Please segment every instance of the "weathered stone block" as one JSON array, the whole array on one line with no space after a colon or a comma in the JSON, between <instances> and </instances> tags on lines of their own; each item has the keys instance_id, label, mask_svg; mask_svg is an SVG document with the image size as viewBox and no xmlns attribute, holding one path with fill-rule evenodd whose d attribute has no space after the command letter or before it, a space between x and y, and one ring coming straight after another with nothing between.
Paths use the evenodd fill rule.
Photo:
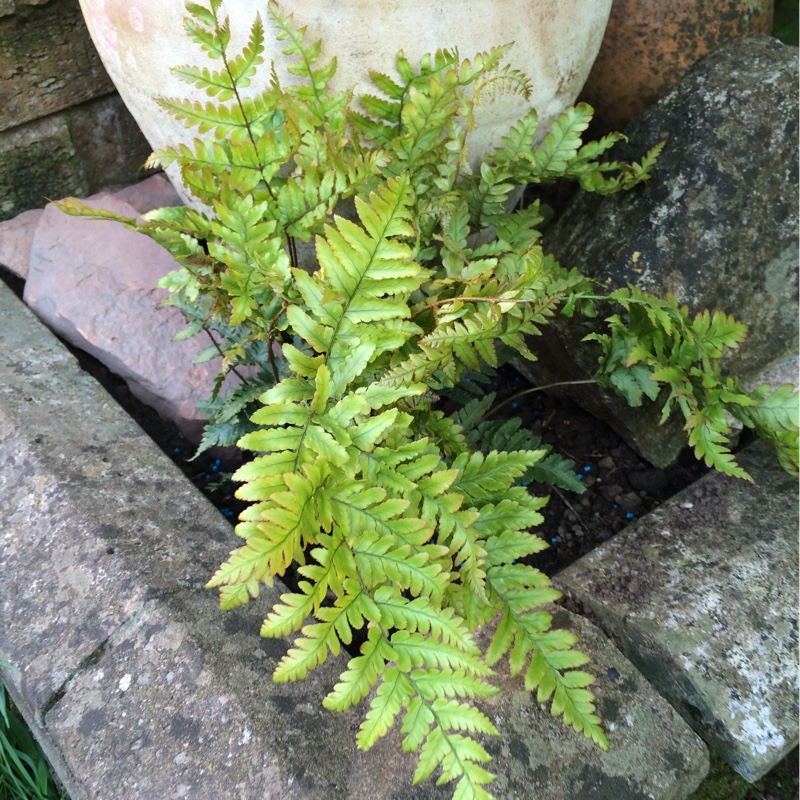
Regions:
<instances>
[{"instance_id":1,"label":"weathered stone block","mask_svg":"<svg viewBox=\"0 0 800 800\"><path fill-rule=\"evenodd\" d=\"M0 18L0 132L114 91L113 85L107 75L85 25L79 4L73 0L59 0L42 7L18 7L16 13Z\"/></svg>"},{"instance_id":2,"label":"weathered stone block","mask_svg":"<svg viewBox=\"0 0 800 800\"><path fill-rule=\"evenodd\" d=\"M25 210L42 207L48 199L73 195L84 197L88 192L88 187L65 120L62 116L56 116L37 121L0 135L0 221L10 219Z\"/></svg>"},{"instance_id":3,"label":"weathered stone block","mask_svg":"<svg viewBox=\"0 0 800 800\"><path fill-rule=\"evenodd\" d=\"M80 160L88 192L93 193L141 179L144 173L144 164L152 150L118 94L113 93L68 109L63 113L69 128L74 148ZM49 195L54 198L61 195Z\"/></svg>"},{"instance_id":4,"label":"weathered stone block","mask_svg":"<svg viewBox=\"0 0 800 800\"><path fill-rule=\"evenodd\" d=\"M798 629L798 482L780 469L772 452L760 442L739 453L740 464L755 478L755 485L716 473L708 475L556 576L555 583L591 611L634 664L678 710L696 731L749 782L758 779L798 744Z\"/></svg>"},{"instance_id":5,"label":"weathered stone block","mask_svg":"<svg viewBox=\"0 0 800 800\"><path fill-rule=\"evenodd\" d=\"M218 610L216 595L201 588L237 541L228 523L34 317L0 282L0 608L0 657L21 669L3 676L30 722L38 727L73 799L108 799L110 785L120 797L167 798L184 786L200 787L182 796L198 798L310 798L342 795L355 749L352 715L329 714L319 704L345 662L335 659L312 680L294 687L274 686L266 671L285 653L286 643L258 641L259 620L285 588L264 589L262 601L227 617ZM132 675L130 691L125 690L125 674Z\"/></svg>"},{"instance_id":6,"label":"weathered stone block","mask_svg":"<svg viewBox=\"0 0 800 800\"><path fill-rule=\"evenodd\" d=\"M798 178L798 67L797 50L768 37L754 35L738 38L700 62L664 99L635 119L626 131L631 140L614 155L634 161L661 139L667 142L649 183L628 193L602 197L579 194L545 236L545 246L566 266L576 266L609 288L630 284L661 294L670 292L694 311L721 308L749 325L748 341L726 361L727 369L746 379L787 352L797 352ZM686 443L679 424L658 429L656 409L632 410L621 399L582 387L574 395L595 413L608 419L646 459L661 467L671 462ZM530 343L542 360L525 370L540 384L587 377L596 370L597 347L580 343L580 338L601 323L549 325L544 336Z\"/></svg>"}]
</instances>

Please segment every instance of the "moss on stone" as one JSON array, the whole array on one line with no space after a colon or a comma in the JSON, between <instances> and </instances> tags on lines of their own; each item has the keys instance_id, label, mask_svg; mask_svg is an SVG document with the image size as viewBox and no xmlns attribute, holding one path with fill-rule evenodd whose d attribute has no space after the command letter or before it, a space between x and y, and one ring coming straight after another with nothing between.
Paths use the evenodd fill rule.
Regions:
<instances>
[{"instance_id":1,"label":"moss on stone","mask_svg":"<svg viewBox=\"0 0 800 800\"><path fill-rule=\"evenodd\" d=\"M781 762L765 776L754 784L749 784L715 753L711 752L711 766L707 777L698 788L687 800L794 800L798 795L798 752L796 748Z\"/></svg>"}]
</instances>

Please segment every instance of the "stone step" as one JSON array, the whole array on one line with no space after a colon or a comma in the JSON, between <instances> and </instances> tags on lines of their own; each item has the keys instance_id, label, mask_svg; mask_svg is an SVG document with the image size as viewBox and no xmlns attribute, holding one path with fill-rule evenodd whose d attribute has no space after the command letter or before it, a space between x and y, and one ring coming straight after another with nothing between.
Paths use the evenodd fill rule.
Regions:
<instances>
[{"instance_id":1,"label":"stone step","mask_svg":"<svg viewBox=\"0 0 800 800\"><path fill-rule=\"evenodd\" d=\"M396 732L365 754L355 748L354 735L361 718L359 710L337 715L323 709L320 702L345 667L345 658L333 658L298 684L274 684L269 677L288 642L259 639L260 621L284 589L279 581L253 604L223 614L204 582L237 542L228 523L0 281L0 616L0 657L21 670L2 672L8 688L70 793L71 800L157 800L186 797L195 800L427 800L451 797L452 787L411 786L416 759L401 753ZM502 668L497 679L507 690L483 706L504 735L488 742L498 779L491 789L498 798L554 800L610 797L681 800L700 783L709 765L706 748L690 728L594 626L561 610L556 623L577 629L598 679L596 689L612 748L607 754L555 720Z\"/></svg>"},{"instance_id":2,"label":"stone step","mask_svg":"<svg viewBox=\"0 0 800 800\"><path fill-rule=\"evenodd\" d=\"M798 482L783 471L770 449L760 442L741 450L736 459L755 478L755 485L712 472L556 576L555 584L595 619L620 648L714 750L751 783L760 778L798 744L798 633Z\"/></svg>"}]
</instances>

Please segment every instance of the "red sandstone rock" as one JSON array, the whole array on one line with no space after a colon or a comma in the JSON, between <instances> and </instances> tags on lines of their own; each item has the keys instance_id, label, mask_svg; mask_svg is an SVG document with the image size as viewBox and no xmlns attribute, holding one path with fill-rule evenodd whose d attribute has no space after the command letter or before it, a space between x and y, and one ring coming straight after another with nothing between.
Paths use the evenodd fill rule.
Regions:
<instances>
[{"instance_id":1,"label":"red sandstone rock","mask_svg":"<svg viewBox=\"0 0 800 800\"><path fill-rule=\"evenodd\" d=\"M23 279L27 277L30 251L35 231L44 209L34 209L25 212L12 219L0 223L0 263ZM163 173L158 173L144 180L112 193L114 197L125 202L139 214L143 214L155 208L180 205L181 201L171 184ZM101 197L105 197L108 193L100 193L85 200L90 204Z\"/></svg>"},{"instance_id":2,"label":"red sandstone rock","mask_svg":"<svg viewBox=\"0 0 800 800\"><path fill-rule=\"evenodd\" d=\"M61 337L94 356L127 381L133 393L165 417L174 421L192 441L199 441L204 420L196 408L196 403L210 396L217 361L196 365L191 362L209 343L199 337L176 343L171 339L186 326L184 318L176 308L158 308L168 292L155 287L159 278L178 266L171 256L148 237L124 228L120 223L72 218L49 204L42 214L30 251L30 267L23 299ZM135 208L111 195L99 195L84 202L130 217L138 216Z\"/></svg>"},{"instance_id":3,"label":"red sandstone rock","mask_svg":"<svg viewBox=\"0 0 800 800\"><path fill-rule=\"evenodd\" d=\"M0 264L6 267L23 279L27 278L29 254L35 231L43 211L42 209L34 209L22 213L14 218L0 223Z\"/></svg>"}]
</instances>

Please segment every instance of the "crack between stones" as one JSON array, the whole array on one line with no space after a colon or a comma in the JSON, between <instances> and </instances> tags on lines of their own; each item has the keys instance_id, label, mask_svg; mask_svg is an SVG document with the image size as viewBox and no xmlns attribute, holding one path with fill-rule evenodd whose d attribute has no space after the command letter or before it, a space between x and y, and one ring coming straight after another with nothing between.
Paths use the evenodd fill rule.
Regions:
<instances>
[{"instance_id":1,"label":"crack between stones","mask_svg":"<svg viewBox=\"0 0 800 800\"><path fill-rule=\"evenodd\" d=\"M126 633L151 606L164 599L178 593L177 589L174 591L166 590L153 595L137 610L116 627L64 680L60 686L51 694L36 715L37 724L46 730L46 718L49 713L67 694L78 679L101 659L104 654Z\"/></svg>"}]
</instances>

